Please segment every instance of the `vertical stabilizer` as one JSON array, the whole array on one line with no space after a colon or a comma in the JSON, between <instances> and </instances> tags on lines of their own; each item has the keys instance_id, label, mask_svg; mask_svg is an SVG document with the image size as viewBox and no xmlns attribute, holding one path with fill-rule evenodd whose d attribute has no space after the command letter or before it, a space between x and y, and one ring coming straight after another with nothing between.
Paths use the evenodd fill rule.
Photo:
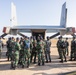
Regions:
<instances>
[{"instance_id":1,"label":"vertical stabilizer","mask_svg":"<svg viewBox=\"0 0 76 75\"><path fill-rule=\"evenodd\" d=\"M60 26L65 27L66 27L66 23L67 15L66 2L62 5L61 17L60 24Z\"/></svg>"},{"instance_id":2,"label":"vertical stabilizer","mask_svg":"<svg viewBox=\"0 0 76 75\"><path fill-rule=\"evenodd\" d=\"M11 20L11 25L14 26L18 25L17 24L17 18L16 11L16 7L12 1L11 6L11 18L10 22Z\"/></svg>"}]
</instances>

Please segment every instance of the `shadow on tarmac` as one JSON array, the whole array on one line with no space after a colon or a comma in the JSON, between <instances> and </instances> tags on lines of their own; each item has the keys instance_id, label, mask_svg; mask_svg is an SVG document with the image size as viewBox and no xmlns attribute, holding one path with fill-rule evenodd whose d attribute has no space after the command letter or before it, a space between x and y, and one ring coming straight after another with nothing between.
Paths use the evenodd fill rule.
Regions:
<instances>
[{"instance_id":1,"label":"shadow on tarmac","mask_svg":"<svg viewBox=\"0 0 76 75\"><path fill-rule=\"evenodd\" d=\"M72 72L61 73L63 74L57 74L60 75L76 75L76 71L70 71Z\"/></svg>"},{"instance_id":2,"label":"shadow on tarmac","mask_svg":"<svg viewBox=\"0 0 76 75\"><path fill-rule=\"evenodd\" d=\"M8 64L0 64L0 71L9 70L10 70L10 63L6 63Z\"/></svg>"}]
</instances>

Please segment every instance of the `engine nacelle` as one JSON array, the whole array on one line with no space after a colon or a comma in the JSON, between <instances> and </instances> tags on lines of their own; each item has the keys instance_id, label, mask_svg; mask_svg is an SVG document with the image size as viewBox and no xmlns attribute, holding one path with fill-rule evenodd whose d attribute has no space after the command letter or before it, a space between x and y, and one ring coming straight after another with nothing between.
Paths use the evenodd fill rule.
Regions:
<instances>
[{"instance_id":1,"label":"engine nacelle","mask_svg":"<svg viewBox=\"0 0 76 75\"><path fill-rule=\"evenodd\" d=\"M66 30L60 30L60 35L66 35L64 34L69 35L73 35L76 31L75 32L75 27L67 27Z\"/></svg>"},{"instance_id":2,"label":"engine nacelle","mask_svg":"<svg viewBox=\"0 0 76 75\"><path fill-rule=\"evenodd\" d=\"M9 27L4 27L3 29L3 33L9 34L16 35L18 34L18 30L16 29L12 29Z\"/></svg>"}]
</instances>

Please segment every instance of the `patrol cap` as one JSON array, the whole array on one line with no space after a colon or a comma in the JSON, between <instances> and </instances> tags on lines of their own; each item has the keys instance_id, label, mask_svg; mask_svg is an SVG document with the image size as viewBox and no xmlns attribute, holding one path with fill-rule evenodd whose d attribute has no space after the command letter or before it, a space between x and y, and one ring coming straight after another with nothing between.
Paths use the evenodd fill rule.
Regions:
<instances>
[{"instance_id":1,"label":"patrol cap","mask_svg":"<svg viewBox=\"0 0 76 75\"><path fill-rule=\"evenodd\" d=\"M26 35L25 38L28 38Z\"/></svg>"},{"instance_id":2,"label":"patrol cap","mask_svg":"<svg viewBox=\"0 0 76 75\"><path fill-rule=\"evenodd\" d=\"M14 39L14 37L11 38Z\"/></svg>"},{"instance_id":3,"label":"patrol cap","mask_svg":"<svg viewBox=\"0 0 76 75\"><path fill-rule=\"evenodd\" d=\"M62 36L59 37L62 38Z\"/></svg>"},{"instance_id":4,"label":"patrol cap","mask_svg":"<svg viewBox=\"0 0 76 75\"><path fill-rule=\"evenodd\" d=\"M33 38L33 36L32 36L29 38Z\"/></svg>"},{"instance_id":5,"label":"patrol cap","mask_svg":"<svg viewBox=\"0 0 76 75\"><path fill-rule=\"evenodd\" d=\"M66 40L68 39L67 37Z\"/></svg>"},{"instance_id":6,"label":"patrol cap","mask_svg":"<svg viewBox=\"0 0 76 75\"><path fill-rule=\"evenodd\" d=\"M18 41L19 39L17 36L16 40Z\"/></svg>"},{"instance_id":7,"label":"patrol cap","mask_svg":"<svg viewBox=\"0 0 76 75\"><path fill-rule=\"evenodd\" d=\"M11 40L11 37L7 38L10 40Z\"/></svg>"},{"instance_id":8,"label":"patrol cap","mask_svg":"<svg viewBox=\"0 0 76 75\"><path fill-rule=\"evenodd\" d=\"M47 35L47 39L50 39L49 35L48 37Z\"/></svg>"}]
</instances>

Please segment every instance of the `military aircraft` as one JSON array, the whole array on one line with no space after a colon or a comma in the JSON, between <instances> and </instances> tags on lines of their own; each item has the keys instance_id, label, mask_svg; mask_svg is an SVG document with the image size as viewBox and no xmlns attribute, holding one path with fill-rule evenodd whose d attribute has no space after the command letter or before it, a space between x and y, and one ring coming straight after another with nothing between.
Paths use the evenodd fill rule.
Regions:
<instances>
[{"instance_id":1,"label":"military aircraft","mask_svg":"<svg viewBox=\"0 0 76 75\"><path fill-rule=\"evenodd\" d=\"M0 36L2 36L3 37L7 35L7 34L11 34L16 35L18 34L22 36L26 36L20 32L24 32L31 33L32 36L36 36L36 39L39 34L42 35L43 38L45 38L47 32L48 33L56 32L57 33L51 36L50 37L50 38L54 38L55 36L69 34L73 35L75 32L75 27L66 27L67 13L66 2L62 5L61 16L60 25L57 26L53 25L17 25L17 20L16 11L16 7L14 3L12 1L11 6L11 10L12 8L11 13L11 17L12 17L10 21L11 21L13 26L11 27L4 27L3 30L4 34Z\"/></svg>"}]
</instances>

